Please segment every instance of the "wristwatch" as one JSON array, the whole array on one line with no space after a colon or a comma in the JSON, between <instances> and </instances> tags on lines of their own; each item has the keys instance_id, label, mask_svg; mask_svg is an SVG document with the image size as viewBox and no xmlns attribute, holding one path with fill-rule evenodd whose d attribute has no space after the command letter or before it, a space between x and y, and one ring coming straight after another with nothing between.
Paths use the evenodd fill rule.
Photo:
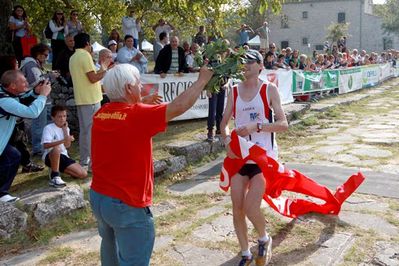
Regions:
<instances>
[{"instance_id":1,"label":"wristwatch","mask_svg":"<svg viewBox=\"0 0 399 266\"><path fill-rule=\"evenodd\" d=\"M262 131L263 123L257 123L257 133L260 133Z\"/></svg>"}]
</instances>

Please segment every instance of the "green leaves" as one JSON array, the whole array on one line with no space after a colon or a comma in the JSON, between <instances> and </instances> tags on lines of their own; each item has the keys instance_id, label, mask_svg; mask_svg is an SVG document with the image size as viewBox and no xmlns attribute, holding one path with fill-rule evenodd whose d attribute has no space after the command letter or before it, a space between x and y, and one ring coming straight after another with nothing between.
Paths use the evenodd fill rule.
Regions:
<instances>
[{"instance_id":1,"label":"green leaves","mask_svg":"<svg viewBox=\"0 0 399 266\"><path fill-rule=\"evenodd\" d=\"M204 61L203 58L205 58L209 61L208 66L212 68L214 72L213 76L205 88L212 93L216 93L219 92L221 86L222 86L226 83L227 79L238 79L242 80L243 78L242 72L243 72L242 56L245 54L245 50L241 48L237 51L230 50L228 43L220 39L205 46L204 50L202 51L202 55L196 55L195 57L196 63L200 66L204 65Z\"/></svg>"}]
</instances>

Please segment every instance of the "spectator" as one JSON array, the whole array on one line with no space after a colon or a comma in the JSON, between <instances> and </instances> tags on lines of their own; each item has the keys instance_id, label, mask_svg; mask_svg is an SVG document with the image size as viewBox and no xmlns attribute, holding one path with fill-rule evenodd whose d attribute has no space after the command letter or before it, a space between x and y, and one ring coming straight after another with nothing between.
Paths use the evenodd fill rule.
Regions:
<instances>
[{"instance_id":1,"label":"spectator","mask_svg":"<svg viewBox=\"0 0 399 266\"><path fill-rule=\"evenodd\" d=\"M72 55L74 54L75 50L75 46L74 37L72 34L68 34L65 38L65 40L66 48L62 51L58 57L58 59L55 63L54 69L59 70L61 76L66 80L67 84L67 86L71 87L73 86L72 81L72 80L69 69L69 61Z\"/></svg>"},{"instance_id":2,"label":"spectator","mask_svg":"<svg viewBox=\"0 0 399 266\"><path fill-rule=\"evenodd\" d=\"M288 65L290 65L290 63L292 56L292 49L289 47L288 47L284 50L286 50L285 57L285 63Z\"/></svg>"},{"instance_id":3,"label":"spectator","mask_svg":"<svg viewBox=\"0 0 399 266\"><path fill-rule=\"evenodd\" d=\"M119 32L115 29L113 29L110 34L109 39L108 37L108 42L112 40L114 40L117 44L117 50L118 50L123 47L123 39L120 38Z\"/></svg>"},{"instance_id":4,"label":"spectator","mask_svg":"<svg viewBox=\"0 0 399 266\"><path fill-rule=\"evenodd\" d=\"M198 44L200 47L207 43L207 36L205 30L205 28L202 24L200 27L199 25L199 30L196 34L193 40L193 42Z\"/></svg>"},{"instance_id":5,"label":"spectator","mask_svg":"<svg viewBox=\"0 0 399 266\"><path fill-rule=\"evenodd\" d=\"M295 49L292 54L291 58L289 62L290 67L295 70L299 68L299 51Z\"/></svg>"},{"instance_id":6,"label":"spectator","mask_svg":"<svg viewBox=\"0 0 399 266\"><path fill-rule=\"evenodd\" d=\"M131 8L129 11L129 16L124 16L122 19L122 30L125 36L129 35L132 36L134 41L133 45L137 50L139 43L139 33L141 30L140 22L138 18L137 20L134 15L135 15L135 11Z\"/></svg>"},{"instance_id":7,"label":"spectator","mask_svg":"<svg viewBox=\"0 0 399 266\"><path fill-rule=\"evenodd\" d=\"M183 48L185 56L187 56L189 53L190 55L191 49L190 50L191 47L188 41L184 41L183 44Z\"/></svg>"},{"instance_id":8,"label":"spectator","mask_svg":"<svg viewBox=\"0 0 399 266\"><path fill-rule=\"evenodd\" d=\"M76 10L72 10L70 13L70 18L67 22L66 25L66 29L65 31L73 37L77 34L80 33L84 32L82 24L78 19L78 11Z\"/></svg>"},{"instance_id":9,"label":"spectator","mask_svg":"<svg viewBox=\"0 0 399 266\"><path fill-rule=\"evenodd\" d=\"M43 79L47 72L44 68L45 63L51 49L45 44L41 43L36 45L31 48L31 56L24 59L21 64L21 70L24 74L28 83L28 84L31 89L37 86ZM32 151L33 155L37 155L41 156L43 152L43 148L41 144L41 138L44 127L47 125L48 112L51 107L52 102L50 97L47 97L47 101L42 111L38 117L33 119L31 127ZM59 73L55 73L48 77L53 80L59 76Z\"/></svg>"},{"instance_id":10,"label":"spectator","mask_svg":"<svg viewBox=\"0 0 399 266\"><path fill-rule=\"evenodd\" d=\"M285 62L285 58L284 54L280 54L279 56L278 54L278 59L276 63L274 65L275 67L283 69L289 69L289 67Z\"/></svg>"},{"instance_id":11,"label":"spectator","mask_svg":"<svg viewBox=\"0 0 399 266\"><path fill-rule=\"evenodd\" d=\"M264 64L265 69L272 70L272 69L276 69L279 67L275 66L274 57L273 53L269 52L266 55L265 59Z\"/></svg>"},{"instance_id":12,"label":"spectator","mask_svg":"<svg viewBox=\"0 0 399 266\"><path fill-rule=\"evenodd\" d=\"M366 54L364 57L364 60L363 65L370 65L371 64L370 59L370 55Z\"/></svg>"},{"instance_id":13,"label":"spectator","mask_svg":"<svg viewBox=\"0 0 399 266\"><path fill-rule=\"evenodd\" d=\"M360 65L364 65L365 63L366 50L361 50L360 55Z\"/></svg>"},{"instance_id":14,"label":"spectator","mask_svg":"<svg viewBox=\"0 0 399 266\"><path fill-rule=\"evenodd\" d=\"M361 57L358 53L358 50L353 48L352 53L350 57L351 63L352 61L352 66L359 66L361 61Z\"/></svg>"},{"instance_id":15,"label":"spectator","mask_svg":"<svg viewBox=\"0 0 399 266\"><path fill-rule=\"evenodd\" d=\"M200 66L198 66L195 60L195 57L199 51L199 45L196 43L192 43L191 47L190 52L187 56L186 54L186 62L188 70L188 72L199 72L200 68Z\"/></svg>"},{"instance_id":16,"label":"spectator","mask_svg":"<svg viewBox=\"0 0 399 266\"><path fill-rule=\"evenodd\" d=\"M305 54L301 54L299 57L299 65L298 69L303 70L305 70L306 66L306 62L307 56Z\"/></svg>"},{"instance_id":17,"label":"spectator","mask_svg":"<svg viewBox=\"0 0 399 266\"><path fill-rule=\"evenodd\" d=\"M54 14L52 18L49 22L49 26L51 30L53 33L51 41L52 57L52 61L53 63L57 62L58 58L60 52L66 48L65 43L65 37L68 33L67 31L66 22L63 11L59 10L57 10ZM52 65L52 69L54 70L55 65L56 64Z\"/></svg>"},{"instance_id":18,"label":"spectator","mask_svg":"<svg viewBox=\"0 0 399 266\"><path fill-rule=\"evenodd\" d=\"M21 5L17 5L15 6L14 6L12 14L9 19L8 23L8 27L10 31L9 41L12 42L13 48L14 48L14 52L19 63L22 61L23 57L23 53L22 49L21 38L25 36L30 30L30 25L28 22L26 13L24 9Z\"/></svg>"},{"instance_id":19,"label":"spectator","mask_svg":"<svg viewBox=\"0 0 399 266\"><path fill-rule=\"evenodd\" d=\"M317 61L318 53L315 49L312 54L312 58L313 62L316 62Z\"/></svg>"},{"instance_id":20,"label":"spectator","mask_svg":"<svg viewBox=\"0 0 399 266\"><path fill-rule=\"evenodd\" d=\"M1 77L1 84L0 91L1 95L0 102L0 108L1 112L0 121L0 132L2 132L0 136L0 202L14 202L20 198L9 195L9 190L16 175L21 159L21 155L19 151L9 143L9 141L14 129L17 117L32 118L39 116L45 106L46 98L49 94L51 90L50 84L47 80L34 88L36 89L28 91L28 84L22 72L15 70L7 70Z\"/></svg>"},{"instance_id":21,"label":"spectator","mask_svg":"<svg viewBox=\"0 0 399 266\"><path fill-rule=\"evenodd\" d=\"M175 29L173 25L163 19L160 19L157 24L156 24L152 27L155 32L156 40L156 41L160 41L159 37L162 32L165 32L169 45L169 34Z\"/></svg>"},{"instance_id":22,"label":"spectator","mask_svg":"<svg viewBox=\"0 0 399 266\"><path fill-rule=\"evenodd\" d=\"M269 48L269 38L270 30L268 26L268 22L266 21L264 21L262 26L257 29L256 28L256 33L259 34L260 38L260 49L266 49L268 46Z\"/></svg>"},{"instance_id":23,"label":"spectator","mask_svg":"<svg viewBox=\"0 0 399 266\"><path fill-rule=\"evenodd\" d=\"M112 58L114 62L115 62L117 58L117 54L118 50L117 43L115 40L110 40L108 43L108 48L112 53Z\"/></svg>"},{"instance_id":24,"label":"spectator","mask_svg":"<svg viewBox=\"0 0 399 266\"><path fill-rule=\"evenodd\" d=\"M277 61L278 55L276 49L276 44L274 43L270 43L269 46L269 52L273 53L275 61L276 59Z\"/></svg>"},{"instance_id":25,"label":"spectator","mask_svg":"<svg viewBox=\"0 0 399 266\"><path fill-rule=\"evenodd\" d=\"M335 68L335 59L334 55L331 54L327 56L327 60L325 62L325 69L331 69Z\"/></svg>"},{"instance_id":26,"label":"spectator","mask_svg":"<svg viewBox=\"0 0 399 266\"><path fill-rule=\"evenodd\" d=\"M347 60L343 53L339 52L341 53L338 53L338 67L342 68L346 68L348 64L347 61Z\"/></svg>"},{"instance_id":27,"label":"spectator","mask_svg":"<svg viewBox=\"0 0 399 266\"><path fill-rule=\"evenodd\" d=\"M20 152L21 156L20 163L22 167L22 173L25 173L43 171L44 167L35 163L31 161L31 157L30 153L28 149L28 139L25 127L24 119L20 118L17 118L13 133L9 140L9 144L14 147ZM0 66L0 78L2 74L9 70L18 70L18 62L15 56L0 56L0 62L3 62Z\"/></svg>"},{"instance_id":28,"label":"spectator","mask_svg":"<svg viewBox=\"0 0 399 266\"><path fill-rule=\"evenodd\" d=\"M285 59L286 53L286 49L285 48L281 49L281 50L280 54L284 56L284 61Z\"/></svg>"},{"instance_id":29,"label":"spectator","mask_svg":"<svg viewBox=\"0 0 399 266\"><path fill-rule=\"evenodd\" d=\"M93 179L90 192L90 200L92 209L97 221L101 239L101 265L149 265L155 238L154 222L151 211L154 178L153 173L152 144L152 137L166 129L168 121L182 114L192 106L200 95L206 84L212 76L212 72L205 68L201 69L198 79L188 89L169 104L151 105L143 104L140 90L141 86L139 71L133 66L126 64L120 64L111 69L104 79L104 88L112 103L103 106L94 118L93 129L93 140L96 144L93 148ZM120 114L119 118L111 118L108 114Z\"/></svg>"},{"instance_id":30,"label":"spectator","mask_svg":"<svg viewBox=\"0 0 399 266\"><path fill-rule=\"evenodd\" d=\"M42 143L45 149L43 156L44 163L50 168L50 178L49 185L56 188L64 187L67 184L61 179L60 172L70 175L77 178L87 178L87 172L82 167L82 166L69 157L67 150L75 139L70 133L67 120L67 110L65 106L54 105L51 110L51 115L53 122L47 125L44 129L42 137Z\"/></svg>"},{"instance_id":31,"label":"spectator","mask_svg":"<svg viewBox=\"0 0 399 266\"><path fill-rule=\"evenodd\" d=\"M155 65L154 71L156 74L160 74L162 78L166 76L166 74L171 74L187 72L185 61L184 50L179 45L179 40L177 36L171 38L171 43L165 46L160 52Z\"/></svg>"},{"instance_id":32,"label":"spectator","mask_svg":"<svg viewBox=\"0 0 399 266\"><path fill-rule=\"evenodd\" d=\"M74 96L77 109L79 124L79 142L80 164L89 170L90 170L91 135L92 118L95 112L97 112L100 107L100 103L102 99L102 95L101 86L99 81L103 78L108 68L109 61L103 62L99 71L96 70L91 54L90 36L85 33L79 33L74 37L76 50L70 59L69 67L74 87Z\"/></svg>"},{"instance_id":33,"label":"spectator","mask_svg":"<svg viewBox=\"0 0 399 266\"><path fill-rule=\"evenodd\" d=\"M316 72L316 67L311 58L309 56L305 61L305 65L306 65L304 70L307 71L312 72Z\"/></svg>"},{"instance_id":34,"label":"spectator","mask_svg":"<svg viewBox=\"0 0 399 266\"><path fill-rule=\"evenodd\" d=\"M326 55L330 50L330 45L328 41L325 41L323 47L323 51Z\"/></svg>"},{"instance_id":35,"label":"spectator","mask_svg":"<svg viewBox=\"0 0 399 266\"><path fill-rule=\"evenodd\" d=\"M161 41L156 41L154 45L154 51L153 55L154 57L154 62L156 62L158 56L160 51L161 50L163 49L165 45L169 43L169 41L166 32L161 32L159 36L159 40Z\"/></svg>"},{"instance_id":36,"label":"spectator","mask_svg":"<svg viewBox=\"0 0 399 266\"><path fill-rule=\"evenodd\" d=\"M127 63L131 64L135 66L139 69L140 73L146 73L147 71L147 65L148 61L145 57L139 50L134 47L134 41L133 36L129 35L125 35L125 46L118 50L117 61L120 63Z\"/></svg>"},{"instance_id":37,"label":"spectator","mask_svg":"<svg viewBox=\"0 0 399 266\"><path fill-rule=\"evenodd\" d=\"M322 54L318 54L316 62L315 61L316 70L319 71L323 70L325 67L325 62L324 55Z\"/></svg>"},{"instance_id":38,"label":"spectator","mask_svg":"<svg viewBox=\"0 0 399 266\"><path fill-rule=\"evenodd\" d=\"M242 47L243 46L248 43L248 42L250 39L249 33L255 34L253 33L255 33L251 27L245 24L242 24L240 28L236 31L239 35L239 43Z\"/></svg>"}]
</instances>

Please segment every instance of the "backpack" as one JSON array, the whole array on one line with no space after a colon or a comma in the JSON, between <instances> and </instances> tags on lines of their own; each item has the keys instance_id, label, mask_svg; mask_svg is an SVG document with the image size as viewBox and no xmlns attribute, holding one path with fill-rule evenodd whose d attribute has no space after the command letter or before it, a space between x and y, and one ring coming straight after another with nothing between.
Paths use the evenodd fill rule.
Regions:
<instances>
[{"instance_id":1,"label":"backpack","mask_svg":"<svg viewBox=\"0 0 399 266\"><path fill-rule=\"evenodd\" d=\"M49 22L46 27L43 32L44 32L45 37L48 39L52 39L53 33L49 25Z\"/></svg>"}]
</instances>

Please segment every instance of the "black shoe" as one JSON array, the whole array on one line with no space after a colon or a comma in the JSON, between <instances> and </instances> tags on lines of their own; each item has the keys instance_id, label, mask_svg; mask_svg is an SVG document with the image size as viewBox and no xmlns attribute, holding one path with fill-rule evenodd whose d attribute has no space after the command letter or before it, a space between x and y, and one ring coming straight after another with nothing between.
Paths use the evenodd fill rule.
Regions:
<instances>
[{"instance_id":1,"label":"black shoe","mask_svg":"<svg viewBox=\"0 0 399 266\"><path fill-rule=\"evenodd\" d=\"M242 258L239 263L238 265L241 266L247 266L251 264L253 260L253 257L251 256L242 256Z\"/></svg>"},{"instance_id":2,"label":"black shoe","mask_svg":"<svg viewBox=\"0 0 399 266\"><path fill-rule=\"evenodd\" d=\"M27 165L22 167L22 173L38 172L44 170L44 166L36 164L32 162L31 163Z\"/></svg>"}]
</instances>

